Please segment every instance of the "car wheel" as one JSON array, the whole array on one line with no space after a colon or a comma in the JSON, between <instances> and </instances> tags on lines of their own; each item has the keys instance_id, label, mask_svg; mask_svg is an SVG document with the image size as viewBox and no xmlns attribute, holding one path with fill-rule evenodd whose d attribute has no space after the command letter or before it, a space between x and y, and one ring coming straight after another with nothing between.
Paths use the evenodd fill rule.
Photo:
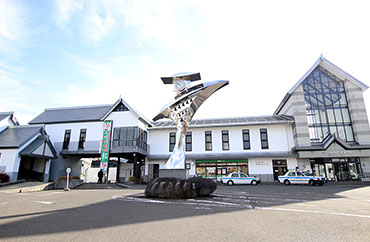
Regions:
<instances>
[{"instance_id":1,"label":"car wheel","mask_svg":"<svg viewBox=\"0 0 370 242\"><path fill-rule=\"evenodd\" d=\"M309 180L308 184L312 186L314 186L315 185L313 180Z\"/></svg>"},{"instance_id":2,"label":"car wheel","mask_svg":"<svg viewBox=\"0 0 370 242\"><path fill-rule=\"evenodd\" d=\"M233 181L229 180L227 183L227 185L231 186L235 183Z\"/></svg>"},{"instance_id":3,"label":"car wheel","mask_svg":"<svg viewBox=\"0 0 370 242\"><path fill-rule=\"evenodd\" d=\"M251 181L251 185L255 186L256 184L257 186L257 182L258 181L255 180Z\"/></svg>"},{"instance_id":4,"label":"car wheel","mask_svg":"<svg viewBox=\"0 0 370 242\"><path fill-rule=\"evenodd\" d=\"M290 185L290 181L288 180L284 180L284 184L286 185Z\"/></svg>"}]
</instances>

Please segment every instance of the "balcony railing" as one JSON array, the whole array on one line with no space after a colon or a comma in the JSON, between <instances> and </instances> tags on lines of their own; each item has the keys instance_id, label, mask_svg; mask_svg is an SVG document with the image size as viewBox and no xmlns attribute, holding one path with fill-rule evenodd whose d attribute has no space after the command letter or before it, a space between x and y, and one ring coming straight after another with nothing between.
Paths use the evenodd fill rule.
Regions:
<instances>
[{"instance_id":1,"label":"balcony railing","mask_svg":"<svg viewBox=\"0 0 370 242\"><path fill-rule=\"evenodd\" d=\"M63 155L84 154L100 154L101 141L86 141L83 143L76 141L72 141L67 145L62 142L55 142L54 145L56 149ZM149 153L149 146L147 143L136 140L121 140L117 141L111 142L111 147L110 151L112 154L123 153L140 153L146 155ZM69 149L65 149L66 146Z\"/></svg>"}]
</instances>

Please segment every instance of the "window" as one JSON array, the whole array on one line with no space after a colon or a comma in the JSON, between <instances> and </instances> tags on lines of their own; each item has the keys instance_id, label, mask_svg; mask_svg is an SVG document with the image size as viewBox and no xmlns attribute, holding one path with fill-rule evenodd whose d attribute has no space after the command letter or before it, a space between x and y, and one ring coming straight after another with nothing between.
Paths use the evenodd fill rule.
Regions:
<instances>
[{"instance_id":1,"label":"window","mask_svg":"<svg viewBox=\"0 0 370 242\"><path fill-rule=\"evenodd\" d=\"M229 150L229 135L228 130L222 130L222 149L225 150Z\"/></svg>"},{"instance_id":2,"label":"window","mask_svg":"<svg viewBox=\"0 0 370 242\"><path fill-rule=\"evenodd\" d=\"M63 144L63 149L68 149L71 135L71 131L72 130L68 129L66 130L65 131L65 132Z\"/></svg>"},{"instance_id":3,"label":"window","mask_svg":"<svg viewBox=\"0 0 370 242\"><path fill-rule=\"evenodd\" d=\"M185 141L186 145L186 151L192 151L192 132L187 132Z\"/></svg>"},{"instance_id":4,"label":"window","mask_svg":"<svg viewBox=\"0 0 370 242\"><path fill-rule=\"evenodd\" d=\"M80 149L84 149L85 145L86 138L86 134L87 130L86 129L81 129L80 132L80 134L78 148Z\"/></svg>"},{"instance_id":5,"label":"window","mask_svg":"<svg viewBox=\"0 0 370 242\"><path fill-rule=\"evenodd\" d=\"M246 129L242 130L243 148L244 150L249 149L250 149L250 140L249 129Z\"/></svg>"},{"instance_id":6,"label":"window","mask_svg":"<svg viewBox=\"0 0 370 242\"><path fill-rule=\"evenodd\" d=\"M323 68L319 66L303 81L302 86L303 84L304 97L306 109L306 114L309 128L309 132L311 143L318 143L323 141L329 134L336 135L347 142L351 142L355 141L354 138L348 105L345 93L344 84L341 80Z\"/></svg>"},{"instance_id":7,"label":"window","mask_svg":"<svg viewBox=\"0 0 370 242\"><path fill-rule=\"evenodd\" d=\"M208 151L212 151L212 131L205 131L205 150Z\"/></svg>"},{"instance_id":8,"label":"window","mask_svg":"<svg viewBox=\"0 0 370 242\"><path fill-rule=\"evenodd\" d=\"M231 177L235 177L238 178L240 176L238 174L234 173L234 175L233 173Z\"/></svg>"},{"instance_id":9,"label":"window","mask_svg":"<svg viewBox=\"0 0 370 242\"><path fill-rule=\"evenodd\" d=\"M138 131L138 127L118 127L113 129L113 147L121 147L125 146L128 147L132 147L137 145ZM140 133L140 128L139 131Z\"/></svg>"},{"instance_id":10,"label":"window","mask_svg":"<svg viewBox=\"0 0 370 242\"><path fill-rule=\"evenodd\" d=\"M262 149L267 149L269 148L268 143L267 129L260 129L261 146Z\"/></svg>"},{"instance_id":11,"label":"window","mask_svg":"<svg viewBox=\"0 0 370 242\"><path fill-rule=\"evenodd\" d=\"M174 148L176 140L176 133L174 132L170 132L169 135L169 151L172 152Z\"/></svg>"},{"instance_id":12,"label":"window","mask_svg":"<svg viewBox=\"0 0 370 242\"><path fill-rule=\"evenodd\" d=\"M129 109L122 103L121 103L118 105L117 106L113 111L114 112L125 111L129 111Z\"/></svg>"}]
</instances>

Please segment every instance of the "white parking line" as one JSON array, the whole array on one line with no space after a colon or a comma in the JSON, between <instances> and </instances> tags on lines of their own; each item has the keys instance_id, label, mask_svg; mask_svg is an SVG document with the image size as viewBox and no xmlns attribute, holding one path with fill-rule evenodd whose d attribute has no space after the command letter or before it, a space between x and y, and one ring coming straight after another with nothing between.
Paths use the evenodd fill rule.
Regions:
<instances>
[{"instance_id":1,"label":"white parking line","mask_svg":"<svg viewBox=\"0 0 370 242\"><path fill-rule=\"evenodd\" d=\"M61 194L65 192L58 191L58 192L45 193L37 195L37 196L41 197L44 196L48 196L52 195Z\"/></svg>"},{"instance_id":2,"label":"white parking line","mask_svg":"<svg viewBox=\"0 0 370 242\"><path fill-rule=\"evenodd\" d=\"M53 202L43 201L34 201L42 204L47 204L48 205L53 204Z\"/></svg>"},{"instance_id":3,"label":"white parking line","mask_svg":"<svg viewBox=\"0 0 370 242\"><path fill-rule=\"evenodd\" d=\"M370 215L352 214L343 213L327 212L323 211L305 210L283 208L265 207L255 207L255 209L263 210L278 211L294 212L305 213L323 214L332 215L342 216L353 217L357 217L370 219Z\"/></svg>"},{"instance_id":4,"label":"white parking line","mask_svg":"<svg viewBox=\"0 0 370 242\"><path fill-rule=\"evenodd\" d=\"M6 205L8 203L6 202L2 202L4 203L0 203L0 205Z\"/></svg>"}]
</instances>

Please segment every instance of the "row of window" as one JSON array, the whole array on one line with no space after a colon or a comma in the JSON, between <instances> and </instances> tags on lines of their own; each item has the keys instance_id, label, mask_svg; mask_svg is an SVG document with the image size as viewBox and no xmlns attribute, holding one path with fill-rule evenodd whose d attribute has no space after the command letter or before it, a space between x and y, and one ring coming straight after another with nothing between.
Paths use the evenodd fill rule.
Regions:
<instances>
[{"instance_id":1,"label":"row of window","mask_svg":"<svg viewBox=\"0 0 370 242\"><path fill-rule=\"evenodd\" d=\"M85 145L87 129L80 129L80 133L78 147L80 149L84 149ZM68 149L70 141L71 135L71 131L72 130L68 129L64 131L66 132L65 133L63 143L63 149Z\"/></svg>"},{"instance_id":2,"label":"row of window","mask_svg":"<svg viewBox=\"0 0 370 242\"><path fill-rule=\"evenodd\" d=\"M146 150L147 136L147 132L137 127L118 127L113 129L113 144L112 142L113 147L132 146L138 146ZM84 149L86 140L87 129L80 129L80 133L78 145L78 149ZM68 149L70 141L71 135L71 129L65 130L63 145L63 149Z\"/></svg>"},{"instance_id":3,"label":"row of window","mask_svg":"<svg viewBox=\"0 0 370 242\"><path fill-rule=\"evenodd\" d=\"M242 135L243 149L246 150L251 149L250 136L250 134L249 129L243 129L242 131ZM224 151L230 150L229 134L229 130L222 130L221 132L222 150L226 150ZM267 131L266 127L262 129L260 129L260 134L261 148L263 149L267 149L269 148ZM212 151L212 131L205 131L205 151ZM192 151L192 132L187 132L185 140L185 150L188 151ZM174 132L170 132L169 135L169 151L172 152L175 146L176 142L176 133Z\"/></svg>"}]
</instances>

